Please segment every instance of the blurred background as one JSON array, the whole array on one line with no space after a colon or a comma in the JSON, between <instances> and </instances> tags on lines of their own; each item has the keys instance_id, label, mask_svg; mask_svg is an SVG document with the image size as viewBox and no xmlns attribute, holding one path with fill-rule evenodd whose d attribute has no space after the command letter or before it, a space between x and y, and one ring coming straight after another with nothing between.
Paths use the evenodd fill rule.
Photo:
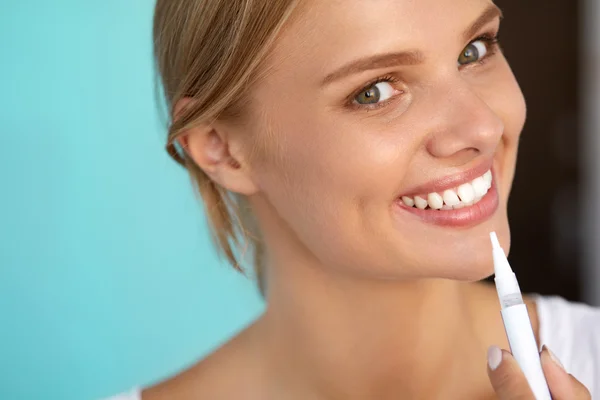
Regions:
<instances>
[{"instance_id":1,"label":"blurred background","mask_svg":"<svg viewBox=\"0 0 600 400\"><path fill-rule=\"evenodd\" d=\"M258 316L263 306L254 284L218 260L212 249L202 213L185 173L164 153L165 122L156 102L150 38L153 0L106 0L102 2L22 0L0 0L0 195L0 399L94 399L161 379L191 364ZM600 12L596 1L548 0L498 1L506 16L501 33L502 45L526 96L529 109L509 211L513 240L510 258L524 290L600 305L600 211L599 114L600 95L598 27Z\"/></svg>"},{"instance_id":2,"label":"blurred background","mask_svg":"<svg viewBox=\"0 0 600 400\"><path fill-rule=\"evenodd\" d=\"M598 56L600 33L597 27L600 15L597 1L545 0L530 0L526 2L497 0L505 15L500 36L504 51L523 90L528 106L528 117L520 144L517 171L509 204L512 242L510 260L517 272L522 290L544 294L557 294L574 301L583 301L598 305L600 301L600 248L595 241L599 234L600 164L595 160L600 157L598 111L600 107L599 63Z\"/></svg>"}]
</instances>

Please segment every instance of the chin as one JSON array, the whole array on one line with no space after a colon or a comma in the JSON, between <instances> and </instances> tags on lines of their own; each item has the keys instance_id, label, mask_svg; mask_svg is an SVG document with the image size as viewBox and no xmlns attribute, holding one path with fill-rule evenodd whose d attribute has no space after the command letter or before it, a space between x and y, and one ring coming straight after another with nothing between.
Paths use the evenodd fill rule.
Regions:
<instances>
[{"instance_id":1,"label":"chin","mask_svg":"<svg viewBox=\"0 0 600 400\"><path fill-rule=\"evenodd\" d=\"M490 257L490 261L483 263L475 263L467 265L456 265L453 269L451 265L446 268L456 271L457 272L445 278L448 279L465 282L475 282L480 281L487 278L492 275L493 275L494 271L493 265L491 262L491 255Z\"/></svg>"},{"instance_id":2,"label":"chin","mask_svg":"<svg viewBox=\"0 0 600 400\"><path fill-rule=\"evenodd\" d=\"M391 275L399 279L446 279L467 282L473 282L483 280L494 273L490 232L496 232L502 247L507 255L510 245L510 231L507 217L506 208L502 203L491 217L477 225L459 228L421 223L418 230L414 224L410 228L412 235L403 234L393 246L395 250L394 261L387 263Z\"/></svg>"}]
</instances>

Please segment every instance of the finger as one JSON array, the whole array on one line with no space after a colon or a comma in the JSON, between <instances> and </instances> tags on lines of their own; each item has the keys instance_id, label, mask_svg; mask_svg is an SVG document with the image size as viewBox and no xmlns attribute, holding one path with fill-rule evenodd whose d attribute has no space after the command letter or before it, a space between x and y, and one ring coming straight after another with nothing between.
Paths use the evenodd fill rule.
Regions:
<instances>
[{"instance_id":1,"label":"finger","mask_svg":"<svg viewBox=\"0 0 600 400\"><path fill-rule=\"evenodd\" d=\"M535 400L534 396L527 381L518 364L510 353L495 346L488 348L488 375L491 383L497 395L500 400Z\"/></svg>"},{"instance_id":2,"label":"finger","mask_svg":"<svg viewBox=\"0 0 600 400\"><path fill-rule=\"evenodd\" d=\"M554 400L584 400L591 399L591 395L588 389L580 382L566 371L562 364L548 348L544 345L541 355L541 359L542 365L551 394Z\"/></svg>"}]
</instances>

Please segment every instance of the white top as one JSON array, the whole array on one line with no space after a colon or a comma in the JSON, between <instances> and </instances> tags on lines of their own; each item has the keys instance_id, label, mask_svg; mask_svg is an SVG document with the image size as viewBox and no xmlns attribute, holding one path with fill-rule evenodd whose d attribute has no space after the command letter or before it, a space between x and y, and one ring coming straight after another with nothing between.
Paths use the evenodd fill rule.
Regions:
<instances>
[{"instance_id":1,"label":"white top","mask_svg":"<svg viewBox=\"0 0 600 400\"><path fill-rule=\"evenodd\" d=\"M534 296L536 303L538 314L541 344L546 344L560 360L566 369L589 389L593 399L600 399L600 308L595 308L579 303L569 302L560 297ZM141 400L141 392L138 388L131 391L106 399L107 400Z\"/></svg>"},{"instance_id":2,"label":"white top","mask_svg":"<svg viewBox=\"0 0 600 400\"><path fill-rule=\"evenodd\" d=\"M594 308L584 304L569 302L559 297L547 297L535 296L540 326L540 338L541 344L545 344L557 356L568 372L576 378L587 387L592 395L592 399L600 399L600 308Z\"/></svg>"}]
</instances>

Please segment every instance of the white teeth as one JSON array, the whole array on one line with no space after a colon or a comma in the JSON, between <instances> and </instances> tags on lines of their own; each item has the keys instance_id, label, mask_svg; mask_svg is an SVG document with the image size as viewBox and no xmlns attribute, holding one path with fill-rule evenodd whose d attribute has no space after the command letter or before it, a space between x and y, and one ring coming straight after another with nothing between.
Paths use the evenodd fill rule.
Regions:
<instances>
[{"instance_id":1,"label":"white teeth","mask_svg":"<svg viewBox=\"0 0 600 400\"><path fill-rule=\"evenodd\" d=\"M433 192L435 193L430 193L428 196L428 203L430 207L430 208L438 210L442 208L444 204L444 200L443 200L442 196L437 193Z\"/></svg>"},{"instance_id":2,"label":"white teeth","mask_svg":"<svg viewBox=\"0 0 600 400\"><path fill-rule=\"evenodd\" d=\"M452 207L457 205L461 202L457 194L454 190L445 190L443 194L443 199L445 204Z\"/></svg>"},{"instance_id":3,"label":"white teeth","mask_svg":"<svg viewBox=\"0 0 600 400\"><path fill-rule=\"evenodd\" d=\"M474 192L473 187L470 183L459 185L457 193L462 202L466 203L467 204L473 201L475 196Z\"/></svg>"},{"instance_id":4,"label":"white teeth","mask_svg":"<svg viewBox=\"0 0 600 400\"><path fill-rule=\"evenodd\" d=\"M483 177L479 177L472 181L471 185L472 185L474 191L475 197L475 199L480 198L481 198L487 193L488 187L486 182Z\"/></svg>"},{"instance_id":5,"label":"white teeth","mask_svg":"<svg viewBox=\"0 0 600 400\"><path fill-rule=\"evenodd\" d=\"M430 193L425 196L417 196L413 197L405 196L401 198L402 202L408 207L416 207L422 210L429 208L435 210L445 210L460 209L478 203L487 193L492 185L493 176L491 171L487 171L485 174L468 183L462 184L457 188L445 190L442 194L434 192Z\"/></svg>"},{"instance_id":6,"label":"white teeth","mask_svg":"<svg viewBox=\"0 0 600 400\"><path fill-rule=\"evenodd\" d=\"M403 199L402 200L405 205L409 207L413 207L415 204L414 200L412 198L405 196L401 198Z\"/></svg>"},{"instance_id":7,"label":"white teeth","mask_svg":"<svg viewBox=\"0 0 600 400\"><path fill-rule=\"evenodd\" d=\"M423 210L424 209L428 206L428 202L424 198L417 196L415 196L415 203L416 207Z\"/></svg>"},{"instance_id":8,"label":"white teeth","mask_svg":"<svg viewBox=\"0 0 600 400\"><path fill-rule=\"evenodd\" d=\"M487 171L483 176L484 181L486 182L488 190L492 185L492 174L491 170L489 171Z\"/></svg>"}]
</instances>

